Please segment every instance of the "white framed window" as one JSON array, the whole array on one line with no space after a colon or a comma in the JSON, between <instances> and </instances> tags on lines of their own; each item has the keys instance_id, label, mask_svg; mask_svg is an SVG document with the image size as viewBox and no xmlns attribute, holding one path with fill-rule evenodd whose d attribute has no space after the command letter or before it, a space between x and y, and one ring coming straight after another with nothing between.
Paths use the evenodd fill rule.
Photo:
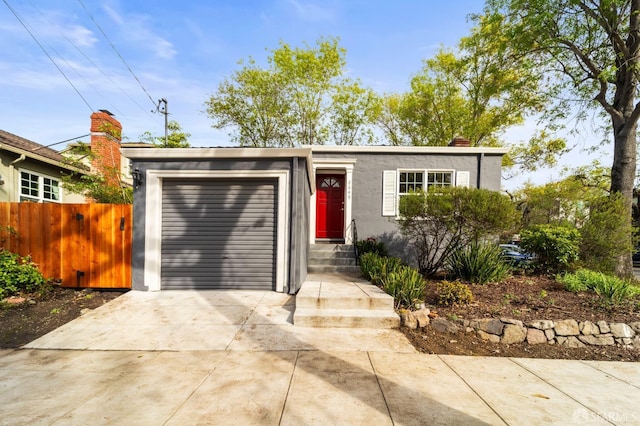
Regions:
<instances>
[{"instance_id":1,"label":"white framed window","mask_svg":"<svg viewBox=\"0 0 640 426\"><path fill-rule=\"evenodd\" d=\"M418 192L424 189L424 181L425 171L423 170L418 171L414 170L400 170L398 174L398 193L400 196L408 194L414 192Z\"/></svg>"},{"instance_id":2,"label":"white framed window","mask_svg":"<svg viewBox=\"0 0 640 426\"><path fill-rule=\"evenodd\" d=\"M454 170L438 170L436 171L427 171L427 181L426 190L432 188L449 187L453 186L454 176Z\"/></svg>"},{"instance_id":3,"label":"white framed window","mask_svg":"<svg viewBox=\"0 0 640 426\"><path fill-rule=\"evenodd\" d=\"M425 170L399 170L397 174L398 178L397 187L397 206L399 207L401 198L409 194L423 191L425 188ZM398 212L394 213L397 215Z\"/></svg>"},{"instance_id":4,"label":"white framed window","mask_svg":"<svg viewBox=\"0 0 640 426\"><path fill-rule=\"evenodd\" d=\"M426 169L422 170L399 169L397 170L387 170L383 171L383 181L382 216L398 216L399 199L404 195L414 192L422 190L426 191L431 188L458 186L463 187L469 187L470 181L470 172L466 171L457 171L449 169L443 170L430 170Z\"/></svg>"},{"instance_id":5,"label":"white framed window","mask_svg":"<svg viewBox=\"0 0 640 426\"><path fill-rule=\"evenodd\" d=\"M61 202L60 195L60 181L51 177L42 175L30 171L22 170L20 172L20 179L19 198L21 202Z\"/></svg>"}]
</instances>

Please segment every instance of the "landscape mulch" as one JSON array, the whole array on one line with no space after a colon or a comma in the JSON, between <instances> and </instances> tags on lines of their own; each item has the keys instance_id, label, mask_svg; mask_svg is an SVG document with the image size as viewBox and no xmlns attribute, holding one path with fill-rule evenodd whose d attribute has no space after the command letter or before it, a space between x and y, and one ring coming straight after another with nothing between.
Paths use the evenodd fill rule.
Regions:
<instances>
[{"instance_id":1,"label":"landscape mulch","mask_svg":"<svg viewBox=\"0 0 640 426\"><path fill-rule=\"evenodd\" d=\"M514 276L502 282L482 285L476 284L468 284L474 296L474 301L468 305L438 306L434 280L427 285L426 298L428 307L440 317L454 321L487 318L509 318L523 321L575 319L577 321L600 321L630 323L640 321L640 300L636 299L616 307L606 306L594 293L572 293L563 289L562 285L553 279L545 276ZM546 344L532 345L525 343L507 345L485 341L472 332L466 332L463 328L456 334L439 333L429 327L413 330L406 328L401 329L418 350L426 353L460 355L592 360L640 361L640 348L629 349L621 346L612 346L575 348Z\"/></svg>"},{"instance_id":2,"label":"landscape mulch","mask_svg":"<svg viewBox=\"0 0 640 426\"><path fill-rule=\"evenodd\" d=\"M13 301L22 303L13 304L5 301L0 304L0 349L17 348L32 341L41 336L80 316L83 311L94 309L124 293L127 290L98 290L65 288L55 285L43 294L26 294L18 295Z\"/></svg>"}]
</instances>

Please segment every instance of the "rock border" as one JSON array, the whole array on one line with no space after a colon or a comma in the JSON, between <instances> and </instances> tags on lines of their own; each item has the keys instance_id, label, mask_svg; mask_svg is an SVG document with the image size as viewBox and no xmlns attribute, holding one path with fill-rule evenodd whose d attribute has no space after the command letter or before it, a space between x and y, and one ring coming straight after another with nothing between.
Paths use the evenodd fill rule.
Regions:
<instances>
[{"instance_id":1,"label":"rock border","mask_svg":"<svg viewBox=\"0 0 640 426\"><path fill-rule=\"evenodd\" d=\"M471 320L462 319L454 321L440 318L426 307L417 311L400 310L401 324L406 327L414 329L423 328L430 324L433 329L438 332L455 334L462 329L466 332L474 332L482 339L492 342L506 344L526 343L531 344L555 344L572 348L579 348L587 346L610 346L617 345L632 349L640 349L640 322L627 323L609 323L605 321L578 321L574 319L552 320L543 319L526 322L509 318L487 318Z\"/></svg>"}]
</instances>

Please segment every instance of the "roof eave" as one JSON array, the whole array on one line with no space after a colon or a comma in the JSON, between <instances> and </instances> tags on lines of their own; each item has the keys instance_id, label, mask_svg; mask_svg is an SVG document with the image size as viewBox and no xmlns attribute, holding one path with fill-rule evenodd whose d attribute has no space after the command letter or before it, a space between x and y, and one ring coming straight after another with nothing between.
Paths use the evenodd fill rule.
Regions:
<instances>
[{"instance_id":1,"label":"roof eave","mask_svg":"<svg viewBox=\"0 0 640 426\"><path fill-rule=\"evenodd\" d=\"M463 147L441 146L346 146L324 145L317 145L309 146L305 146L311 148L312 152L327 153L335 152L336 153L385 153L438 154L482 154L505 155L511 150L507 147Z\"/></svg>"},{"instance_id":2,"label":"roof eave","mask_svg":"<svg viewBox=\"0 0 640 426\"><path fill-rule=\"evenodd\" d=\"M78 173L85 174L88 172L80 169L46 157L36 154L30 151L21 149L10 145L0 143L0 149L12 152L20 155L24 155L28 158L64 169Z\"/></svg>"}]
</instances>

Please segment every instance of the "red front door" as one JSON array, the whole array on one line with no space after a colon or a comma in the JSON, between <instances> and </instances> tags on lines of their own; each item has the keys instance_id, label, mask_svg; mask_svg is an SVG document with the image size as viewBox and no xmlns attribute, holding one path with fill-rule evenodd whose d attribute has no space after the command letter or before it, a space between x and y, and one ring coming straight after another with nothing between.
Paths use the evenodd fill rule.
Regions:
<instances>
[{"instance_id":1,"label":"red front door","mask_svg":"<svg viewBox=\"0 0 640 426\"><path fill-rule=\"evenodd\" d=\"M340 239L344 238L344 175L317 175L316 180L316 238L323 238Z\"/></svg>"}]
</instances>

